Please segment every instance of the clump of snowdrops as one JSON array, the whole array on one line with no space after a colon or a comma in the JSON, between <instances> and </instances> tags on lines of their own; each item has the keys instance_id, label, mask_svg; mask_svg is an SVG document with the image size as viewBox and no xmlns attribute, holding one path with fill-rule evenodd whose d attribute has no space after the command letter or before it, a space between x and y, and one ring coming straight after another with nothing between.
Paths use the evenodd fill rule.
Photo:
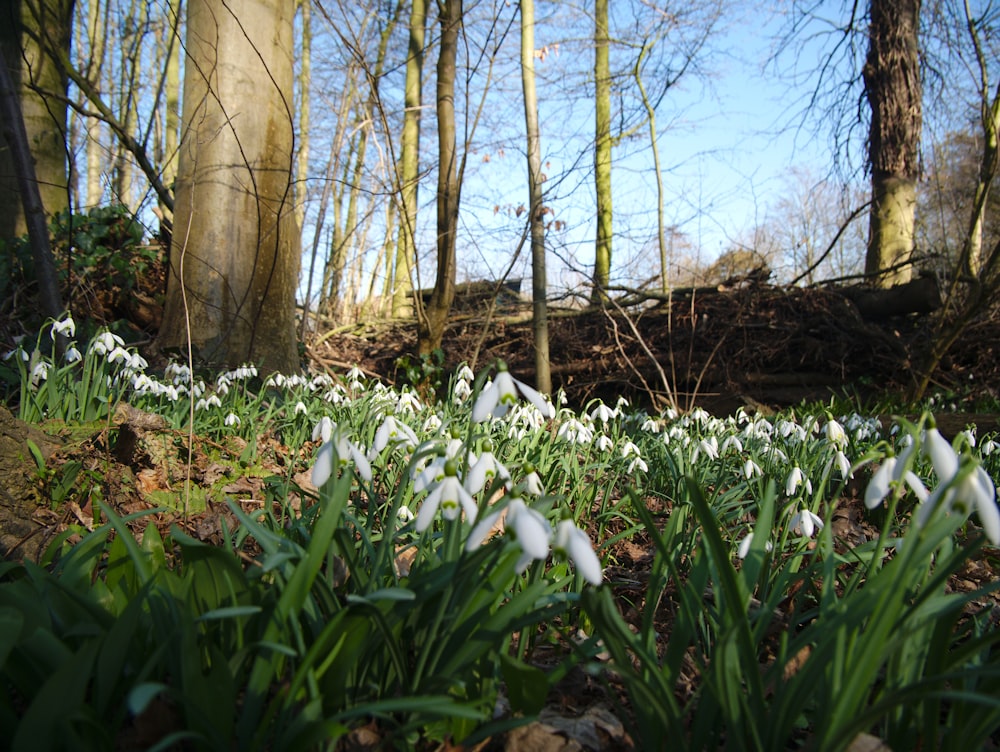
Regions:
<instances>
[{"instance_id":1,"label":"clump of snowdrops","mask_svg":"<svg viewBox=\"0 0 1000 752\"><path fill-rule=\"evenodd\" d=\"M995 440L967 430L948 443L929 417L885 427L869 417L798 411L767 419L741 412L724 420L700 411L655 414L595 401L576 412L516 381L502 363L477 375L462 367L441 404L425 404L413 391L391 389L362 373L259 376L250 365L204 381L179 365L158 379L141 371L102 374L103 404L122 398L184 426L193 410L195 431L252 438L265 425L291 446L314 447L312 504L295 509L280 495L258 512L230 502L239 527L226 532L227 546L210 550L176 530L165 540L129 544L127 528L106 508L107 522L54 564L63 582L90 582L102 556L116 563L97 612L131 620L130 647L148 660L137 673L117 674L105 696L127 699L112 721L122 726L158 702L180 710L187 739L204 746L236 739L242 748L307 748L373 719L397 747L433 738L474 743L538 712L550 685L576 663L623 688L629 701L618 710L642 749L676 748L845 748L862 733L876 734L894 748L975 748L1000 724L997 637L989 608L997 585L953 593L951 576L984 556L991 563L1000 533L991 465ZM612 565L617 540L646 540L656 554L639 590ZM156 635L201 644L206 663L184 669L179 653L151 652L145 623L156 618ZM564 663L545 673L532 664L532 649L541 640L564 645ZM26 365L22 390L35 390L35 417L53 408L42 378L31 383ZM7 578L42 588L46 579L33 569ZM261 551L250 569L239 564L252 540ZM56 639L80 656L79 637L61 632ZM494 717L504 696L513 715ZM191 564L167 568L168 557Z\"/></svg>"}]
</instances>

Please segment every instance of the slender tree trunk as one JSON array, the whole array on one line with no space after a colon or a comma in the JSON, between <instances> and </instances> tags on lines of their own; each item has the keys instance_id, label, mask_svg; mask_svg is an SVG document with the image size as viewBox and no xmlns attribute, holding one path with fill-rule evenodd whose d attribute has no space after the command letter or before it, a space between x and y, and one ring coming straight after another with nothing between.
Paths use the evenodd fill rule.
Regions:
<instances>
[{"instance_id":1,"label":"slender tree trunk","mask_svg":"<svg viewBox=\"0 0 1000 752\"><path fill-rule=\"evenodd\" d=\"M911 276L910 258L913 250L916 189L919 168L918 155L922 118L918 43L920 0L870 0L869 52L863 71L866 94L871 110L871 122L869 136L869 163L872 185L872 204L865 270L873 282L884 287L908 281Z\"/></svg>"},{"instance_id":2,"label":"slender tree trunk","mask_svg":"<svg viewBox=\"0 0 1000 752\"><path fill-rule=\"evenodd\" d=\"M306 183L308 168L310 112L311 62L311 0L298 0L297 4L301 15L301 49L299 62L300 68L299 74L298 143L294 188L297 224L300 228L304 224L307 196Z\"/></svg>"},{"instance_id":3,"label":"slender tree trunk","mask_svg":"<svg viewBox=\"0 0 1000 752\"><path fill-rule=\"evenodd\" d=\"M18 92L7 66L0 61L0 123L3 137L15 174L34 264L36 280L39 288L41 312L48 318L57 319L62 315L63 309L55 266L50 247L47 222L29 143L29 139L21 113Z\"/></svg>"},{"instance_id":4,"label":"slender tree trunk","mask_svg":"<svg viewBox=\"0 0 1000 752\"><path fill-rule=\"evenodd\" d=\"M612 203L611 158L612 145L611 130L609 43L608 0L595 0L595 32L594 36L595 50L595 174L596 218L597 222L592 302L598 303L605 298L610 279L612 247Z\"/></svg>"},{"instance_id":5,"label":"slender tree trunk","mask_svg":"<svg viewBox=\"0 0 1000 752\"><path fill-rule=\"evenodd\" d=\"M441 348L444 331L455 293L456 259L456 236L460 194L456 140L455 105L455 88L458 44L462 20L462 0L440 0L439 5L439 20L441 31L437 69L436 111L438 124L439 152L437 199L437 268L435 285L423 315L418 322L418 353L427 356Z\"/></svg>"},{"instance_id":6,"label":"slender tree trunk","mask_svg":"<svg viewBox=\"0 0 1000 752\"><path fill-rule=\"evenodd\" d=\"M87 118L87 140L86 149L87 163L86 186L87 203L91 208L101 204L103 193L102 180L106 163L106 146L102 143L103 131L102 123L97 118ZM100 0L88 0L88 24L87 35L89 39L90 58L84 70L86 76L100 85L107 32L105 21L106 6L102 7Z\"/></svg>"},{"instance_id":7,"label":"slender tree trunk","mask_svg":"<svg viewBox=\"0 0 1000 752\"><path fill-rule=\"evenodd\" d=\"M218 0L188 0L184 118L167 298L160 335L161 346L186 351L189 338L198 360L214 366L234 366L250 361L267 371L293 372L299 368L294 322L300 246L291 188L294 155L293 68L292 62L294 5L283 0L245 0L237 6Z\"/></svg>"},{"instance_id":8,"label":"slender tree trunk","mask_svg":"<svg viewBox=\"0 0 1000 752\"><path fill-rule=\"evenodd\" d=\"M66 0L6 0L0 7L0 49L14 89L18 94L20 110L30 146L41 204L46 215L50 217L66 209L69 201L67 158L67 79L57 62L58 54L68 55L72 38L73 1ZM0 148L0 238L12 238L24 235L27 229L19 192L17 175L9 151Z\"/></svg>"},{"instance_id":9,"label":"slender tree trunk","mask_svg":"<svg viewBox=\"0 0 1000 752\"><path fill-rule=\"evenodd\" d=\"M547 312L547 285L545 247L545 229L543 211L543 195L541 167L541 154L537 96L535 82L534 55L534 0L521 0L520 6L521 20L521 67L526 129L532 269L533 328L535 355L536 386L543 393L552 393L551 369L549 355L549 336Z\"/></svg>"},{"instance_id":10,"label":"slender tree trunk","mask_svg":"<svg viewBox=\"0 0 1000 752\"><path fill-rule=\"evenodd\" d=\"M408 318L413 315L412 274L416 264L415 243L414 239L418 196L420 123L422 103L422 80L426 23L427 17L426 0L412 0L409 33L409 49L406 66L405 91L405 108L400 157L400 201L401 207L398 238L393 275L392 304L391 310L393 318Z\"/></svg>"},{"instance_id":11,"label":"slender tree trunk","mask_svg":"<svg viewBox=\"0 0 1000 752\"><path fill-rule=\"evenodd\" d=\"M665 208L665 194L663 176L658 144L655 109L648 96L642 80L641 67L645 55L650 48L647 43L641 50L634 69L634 75L647 116L651 150L652 150L657 191L657 233L660 267L661 292L667 294L669 290L668 255L668 247L664 212Z\"/></svg>"}]
</instances>

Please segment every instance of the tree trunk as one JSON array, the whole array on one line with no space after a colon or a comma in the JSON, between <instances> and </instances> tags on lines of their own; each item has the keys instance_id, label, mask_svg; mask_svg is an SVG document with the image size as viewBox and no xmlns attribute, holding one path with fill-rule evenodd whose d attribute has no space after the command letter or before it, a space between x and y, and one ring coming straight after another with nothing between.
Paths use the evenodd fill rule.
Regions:
<instances>
[{"instance_id":1,"label":"tree trunk","mask_svg":"<svg viewBox=\"0 0 1000 752\"><path fill-rule=\"evenodd\" d=\"M869 50L863 73L866 94L871 110L868 158L872 184L872 204L865 270L874 284L884 287L907 281L911 278L910 258L913 250L916 185L919 170L918 155L922 119L918 40L920 0L870 0Z\"/></svg>"},{"instance_id":2,"label":"tree trunk","mask_svg":"<svg viewBox=\"0 0 1000 752\"><path fill-rule=\"evenodd\" d=\"M406 66L405 91L405 110L401 144L399 185L401 210L395 262L393 271L392 314L393 318L407 318L413 315L412 274L416 261L414 238L418 195L420 122L422 103L422 78L427 9L425 0L413 0L411 11L409 31L409 49Z\"/></svg>"},{"instance_id":3,"label":"tree trunk","mask_svg":"<svg viewBox=\"0 0 1000 752\"><path fill-rule=\"evenodd\" d=\"M460 197L460 183L458 175L455 115L455 86L458 42L462 19L462 0L443 0L440 4L439 20L441 32L437 72L437 111L439 143L439 154L437 200L437 269L435 286L423 315L418 322L418 353L428 355L441 348L443 334L455 293L457 221Z\"/></svg>"},{"instance_id":4,"label":"tree trunk","mask_svg":"<svg viewBox=\"0 0 1000 752\"><path fill-rule=\"evenodd\" d=\"M542 184L540 135L534 63L534 0L521 0L520 6L521 20L521 67L526 129L532 269L533 331L534 338L536 385L539 391L549 394L552 390L547 303L547 286Z\"/></svg>"},{"instance_id":5,"label":"tree trunk","mask_svg":"<svg viewBox=\"0 0 1000 752\"><path fill-rule=\"evenodd\" d=\"M612 210L611 155L612 147L611 128L609 42L608 0L595 0L595 32L594 36L595 52L595 185L597 222L592 302L597 303L605 299L610 279L612 244Z\"/></svg>"},{"instance_id":6,"label":"tree trunk","mask_svg":"<svg viewBox=\"0 0 1000 752\"><path fill-rule=\"evenodd\" d=\"M104 168L106 164L105 150L106 146L102 143L102 122L95 118L86 118L86 152L87 162L86 185L86 199L88 207L95 207L101 204L103 193L102 181ZM88 0L88 24L87 35L91 54L83 73L90 79L98 83L98 89L102 88L100 84L107 32L101 0Z\"/></svg>"},{"instance_id":7,"label":"tree trunk","mask_svg":"<svg viewBox=\"0 0 1000 752\"><path fill-rule=\"evenodd\" d=\"M7 66L14 89L18 96L23 123L29 142L42 207L48 218L68 208L68 179L66 155L67 133L66 79L50 50L60 50L67 55L72 37L73 0L7 0L0 11L0 43L3 64ZM14 167L9 150L0 148L0 238L9 239L24 235L27 230Z\"/></svg>"},{"instance_id":8,"label":"tree trunk","mask_svg":"<svg viewBox=\"0 0 1000 752\"><path fill-rule=\"evenodd\" d=\"M279 0L249 0L239 5L239 16L222 0L192 0L188 3L184 116L168 292L160 338L162 347L185 350L189 338L197 359L213 366L233 366L252 361L266 371L296 371L299 366L294 328L295 296L300 250L299 233L295 223L291 184L294 147L292 90L294 83L292 59L294 4Z\"/></svg>"},{"instance_id":9,"label":"tree trunk","mask_svg":"<svg viewBox=\"0 0 1000 752\"><path fill-rule=\"evenodd\" d=\"M298 122L299 141L296 156L296 164L294 188L294 198L296 210L296 222L299 227L303 226L305 218L307 191L306 183L308 168L309 144L311 64L311 0L298 0L297 4L301 17L301 44L299 80L298 91L299 95Z\"/></svg>"}]
</instances>

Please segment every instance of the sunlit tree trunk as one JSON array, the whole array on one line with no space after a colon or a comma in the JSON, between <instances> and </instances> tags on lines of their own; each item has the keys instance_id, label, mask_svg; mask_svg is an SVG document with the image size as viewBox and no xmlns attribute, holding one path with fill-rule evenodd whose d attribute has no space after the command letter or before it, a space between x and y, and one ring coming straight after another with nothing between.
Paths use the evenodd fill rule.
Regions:
<instances>
[{"instance_id":1,"label":"sunlit tree trunk","mask_svg":"<svg viewBox=\"0 0 1000 752\"><path fill-rule=\"evenodd\" d=\"M237 6L218 0L190 0L188 7L182 136L167 298L159 344L185 352L189 336L197 359L210 365L231 367L250 360L266 370L291 372L299 367L294 325L295 297L300 250L291 186L294 151L293 75L293 4L280 0L246 0Z\"/></svg>"},{"instance_id":2,"label":"sunlit tree trunk","mask_svg":"<svg viewBox=\"0 0 1000 752\"><path fill-rule=\"evenodd\" d=\"M426 0L412 0L409 31L409 49L407 58L404 99L405 109L400 151L400 201L401 207L397 247L393 272L392 305L392 316L397 318L412 317L412 274L416 263L414 239L418 196L420 123L422 103L422 79L426 22Z\"/></svg>"},{"instance_id":3,"label":"sunlit tree trunk","mask_svg":"<svg viewBox=\"0 0 1000 752\"><path fill-rule=\"evenodd\" d=\"M125 21L132 26L118 29L123 34L118 87L119 105L118 119L127 133L134 133L136 129L140 82L139 75L143 65L143 38L147 21L148 5L144 0L133 0ZM131 156L126 146L117 140L115 151L115 164L113 174L113 186L114 200L134 209L133 164Z\"/></svg>"},{"instance_id":4,"label":"sunlit tree trunk","mask_svg":"<svg viewBox=\"0 0 1000 752\"><path fill-rule=\"evenodd\" d=\"M107 165L106 146L102 141L104 128L97 118L88 118L86 129L87 133L86 152L87 161L86 178L86 199L89 206L96 206L101 203L104 187L102 183L104 171ZM87 63L83 68L84 74L90 79L98 83L98 89L102 88L100 84L107 31L105 21L106 6L102 7L101 0L88 0L88 26L87 31L90 53Z\"/></svg>"},{"instance_id":5,"label":"sunlit tree trunk","mask_svg":"<svg viewBox=\"0 0 1000 752\"><path fill-rule=\"evenodd\" d=\"M14 86L16 90L34 164L34 170L44 212L50 217L68 207L67 134L66 79L49 50L59 50L67 56L72 38L73 0L5 0L0 7L0 44L3 64L7 65ZM15 173L7 147L0 150L0 238L17 237L27 232Z\"/></svg>"},{"instance_id":6,"label":"sunlit tree trunk","mask_svg":"<svg viewBox=\"0 0 1000 752\"><path fill-rule=\"evenodd\" d=\"M165 85L165 115L164 158L162 163L163 183L171 189L176 178L178 166L179 142L181 131L181 92L180 69L181 41L179 37L181 4L181 0L169 0L166 21L168 25L168 47L166 59ZM160 202L160 210L170 214L169 209Z\"/></svg>"},{"instance_id":7,"label":"sunlit tree trunk","mask_svg":"<svg viewBox=\"0 0 1000 752\"><path fill-rule=\"evenodd\" d=\"M445 327L455 293L456 261L456 236L460 194L456 140L455 91L457 51L462 21L462 0L440 0L439 5L439 21L441 30L437 68L436 106L439 142L437 199L436 203L437 253L436 280L430 299L418 323L418 353L427 356L441 347Z\"/></svg>"},{"instance_id":8,"label":"sunlit tree trunk","mask_svg":"<svg viewBox=\"0 0 1000 752\"><path fill-rule=\"evenodd\" d=\"M872 198L869 238L865 270L875 284L886 287L910 280L911 274L910 258L913 250L916 189L919 168L918 155L922 118L918 43L920 0L870 0L869 53L863 69L866 95L871 109L869 140L869 168L871 172Z\"/></svg>"},{"instance_id":9,"label":"sunlit tree trunk","mask_svg":"<svg viewBox=\"0 0 1000 752\"><path fill-rule=\"evenodd\" d=\"M534 0L521 0L520 6L521 20L521 71L525 113L532 269L533 327L535 355L536 387L546 394L552 391L547 310L547 283L545 249L545 229L543 211L543 196L541 166L541 151L534 63Z\"/></svg>"},{"instance_id":10,"label":"sunlit tree trunk","mask_svg":"<svg viewBox=\"0 0 1000 752\"><path fill-rule=\"evenodd\" d=\"M595 0L595 31L594 35L595 53L595 168L596 218L597 222L592 300L596 303L603 299L610 280L612 245L612 202L611 159L612 144L611 129L609 43L608 0Z\"/></svg>"},{"instance_id":11,"label":"sunlit tree trunk","mask_svg":"<svg viewBox=\"0 0 1000 752\"><path fill-rule=\"evenodd\" d=\"M306 182L308 169L310 110L312 30L311 21L311 0L297 0L301 21L301 39L299 59L299 76L298 91L299 95L298 118L298 148L296 156L296 164L294 190L297 224L302 228L305 217L307 190Z\"/></svg>"}]
</instances>

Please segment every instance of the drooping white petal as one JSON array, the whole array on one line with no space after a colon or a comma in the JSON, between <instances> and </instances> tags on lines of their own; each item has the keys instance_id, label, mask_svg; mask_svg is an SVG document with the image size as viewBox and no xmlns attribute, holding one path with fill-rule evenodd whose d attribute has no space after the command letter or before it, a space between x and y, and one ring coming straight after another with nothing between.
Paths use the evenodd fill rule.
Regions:
<instances>
[{"instance_id":1,"label":"drooping white petal","mask_svg":"<svg viewBox=\"0 0 1000 752\"><path fill-rule=\"evenodd\" d=\"M873 475L866 489L864 501L867 508L873 509L881 504L888 495L890 490L890 484L896 463L896 457L886 457Z\"/></svg>"},{"instance_id":2,"label":"drooping white petal","mask_svg":"<svg viewBox=\"0 0 1000 752\"><path fill-rule=\"evenodd\" d=\"M951 445L940 433L936 427L925 430L924 450L931 462L939 481L943 483L948 481L954 477L959 467L959 457Z\"/></svg>"},{"instance_id":3,"label":"drooping white petal","mask_svg":"<svg viewBox=\"0 0 1000 752\"><path fill-rule=\"evenodd\" d=\"M530 508L520 498L514 498L509 502L506 524L516 534L518 543L525 553L535 560L542 560L548 557L549 543L551 536L551 529L546 519L536 510Z\"/></svg>"},{"instance_id":4,"label":"drooping white petal","mask_svg":"<svg viewBox=\"0 0 1000 752\"><path fill-rule=\"evenodd\" d=\"M564 519L557 524L554 547L558 550L565 553L583 578L592 585L599 586L603 580L603 574L600 561L592 546L591 542L586 533L578 528L572 520Z\"/></svg>"},{"instance_id":5,"label":"drooping white petal","mask_svg":"<svg viewBox=\"0 0 1000 752\"><path fill-rule=\"evenodd\" d=\"M511 381L515 384L522 395L546 418L554 418L554 408L538 391L520 381L516 380L511 377Z\"/></svg>"},{"instance_id":6,"label":"drooping white petal","mask_svg":"<svg viewBox=\"0 0 1000 752\"><path fill-rule=\"evenodd\" d=\"M481 423L489 417L496 407L499 400L499 391L495 381L481 391L474 404L471 415L471 420L475 423Z\"/></svg>"},{"instance_id":7,"label":"drooping white petal","mask_svg":"<svg viewBox=\"0 0 1000 752\"><path fill-rule=\"evenodd\" d=\"M317 455L313 468L311 478L312 482L317 488L321 488L331 476L333 468L333 448L332 443L326 442L321 447Z\"/></svg>"}]
</instances>

